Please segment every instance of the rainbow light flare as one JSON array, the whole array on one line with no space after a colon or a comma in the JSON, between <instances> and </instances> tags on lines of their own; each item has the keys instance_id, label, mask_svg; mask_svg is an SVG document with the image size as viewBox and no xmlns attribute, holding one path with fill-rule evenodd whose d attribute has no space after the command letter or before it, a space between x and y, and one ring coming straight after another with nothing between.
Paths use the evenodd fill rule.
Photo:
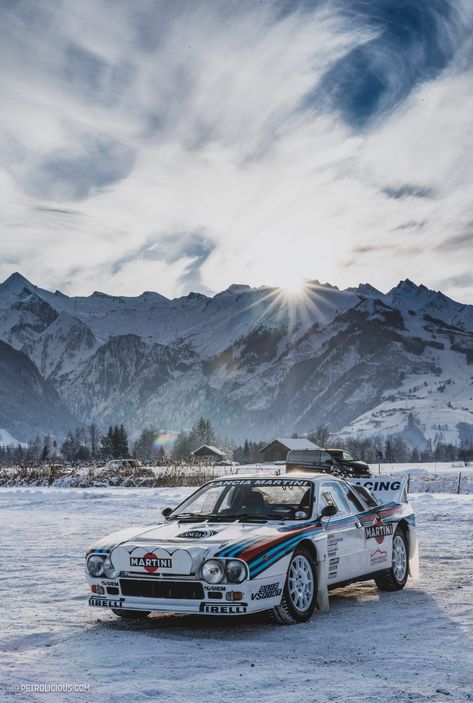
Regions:
<instances>
[{"instance_id":1,"label":"rainbow light flare","mask_svg":"<svg viewBox=\"0 0 473 703\"><path fill-rule=\"evenodd\" d=\"M152 443L150 449L152 454L157 454L161 448L171 445L175 440L177 436L177 433L165 431L159 433L155 438Z\"/></svg>"}]
</instances>

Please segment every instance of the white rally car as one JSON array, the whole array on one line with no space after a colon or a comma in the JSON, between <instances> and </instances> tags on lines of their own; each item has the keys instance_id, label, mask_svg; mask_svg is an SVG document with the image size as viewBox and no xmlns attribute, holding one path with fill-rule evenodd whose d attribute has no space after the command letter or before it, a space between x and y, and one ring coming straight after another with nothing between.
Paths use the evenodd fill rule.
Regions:
<instances>
[{"instance_id":1,"label":"white rally car","mask_svg":"<svg viewBox=\"0 0 473 703\"><path fill-rule=\"evenodd\" d=\"M308 475L291 473L283 476L237 476L212 480L201 487L174 510L164 509L165 522L114 533L96 543L86 554L86 571L91 590L89 605L108 608L121 617L143 617L154 611L218 615L238 615L271 609L280 623L287 624L309 620L315 608L328 609L328 590L351 582L374 579L380 589L390 591L403 589L409 575L418 577L418 551L413 510L408 503L403 483L389 478L366 479L350 482L325 474Z\"/></svg>"}]
</instances>

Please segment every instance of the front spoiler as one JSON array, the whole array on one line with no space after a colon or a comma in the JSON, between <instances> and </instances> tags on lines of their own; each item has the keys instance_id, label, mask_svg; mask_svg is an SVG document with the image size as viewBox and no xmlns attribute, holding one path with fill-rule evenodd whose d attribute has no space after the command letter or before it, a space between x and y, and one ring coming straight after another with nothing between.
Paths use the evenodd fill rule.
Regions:
<instances>
[{"instance_id":1,"label":"front spoiler","mask_svg":"<svg viewBox=\"0 0 473 703\"><path fill-rule=\"evenodd\" d=\"M115 599L104 597L90 596L88 606L140 612L168 612L184 614L195 614L231 616L259 612L275 606L280 600L274 603L270 602L275 599L268 599L268 601L249 602L245 601L231 602L224 601L218 602L214 600L210 601L200 600L185 601L181 600L177 601L166 599L137 599L120 597Z\"/></svg>"},{"instance_id":2,"label":"front spoiler","mask_svg":"<svg viewBox=\"0 0 473 703\"><path fill-rule=\"evenodd\" d=\"M192 614L221 615L239 615L260 612L274 607L280 604L285 581L285 573L276 576L244 581L242 584L226 584L211 586L201 581L204 595L200 598L185 599L181 598L163 598L123 595L121 590L115 595L106 594L101 595L93 594L88 599L89 606L119 610ZM240 600L233 600L233 592L238 592ZM89 583L101 584L100 580L89 579ZM106 581L101 582L106 587ZM232 599L227 600L227 596Z\"/></svg>"}]
</instances>

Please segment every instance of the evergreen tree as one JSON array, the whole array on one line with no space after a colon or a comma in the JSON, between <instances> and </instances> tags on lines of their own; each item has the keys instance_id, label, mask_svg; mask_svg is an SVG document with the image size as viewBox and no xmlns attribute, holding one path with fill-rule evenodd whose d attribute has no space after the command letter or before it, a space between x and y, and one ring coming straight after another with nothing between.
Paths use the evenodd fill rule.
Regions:
<instances>
[{"instance_id":1,"label":"evergreen tree","mask_svg":"<svg viewBox=\"0 0 473 703\"><path fill-rule=\"evenodd\" d=\"M103 459L107 460L111 459L114 455L114 428L110 425L106 435L102 436L101 441L101 454Z\"/></svg>"},{"instance_id":2,"label":"evergreen tree","mask_svg":"<svg viewBox=\"0 0 473 703\"><path fill-rule=\"evenodd\" d=\"M133 456L142 460L150 460L154 455L154 443L159 434L159 432L150 428L145 428L138 439L134 444L133 449Z\"/></svg>"},{"instance_id":3,"label":"evergreen tree","mask_svg":"<svg viewBox=\"0 0 473 703\"><path fill-rule=\"evenodd\" d=\"M126 458L129 456L128 437L127 433L123 425L117 425L112 428L111 438L112 444L112 454L113 458L117 459L122 458Z\"/></svg>"},{"instance_id":4,"label":"evergreen tree","mask_svg":"<svg viewBox=\"0 0 473 703\"><path fill-rule=\"evenodd\" d=\"M94 423L89 426L89 438L90 452L93 459L94 459L98 456L100 448L100 434L97 425Z\"/></svg>"},{"instance_id":5,"label":"evergreen tree","mask_svg":"<svg viewBox=\"0 0 473 703\"><path fill-rule=\"evenodd\" d=\"M191 435L185 432L181 432L177 437L174 443L172 454L173 459L182 459L190 456L191 452L194 448L198 448L192 446L192 442Z\"/></svg>"}]
</instances>

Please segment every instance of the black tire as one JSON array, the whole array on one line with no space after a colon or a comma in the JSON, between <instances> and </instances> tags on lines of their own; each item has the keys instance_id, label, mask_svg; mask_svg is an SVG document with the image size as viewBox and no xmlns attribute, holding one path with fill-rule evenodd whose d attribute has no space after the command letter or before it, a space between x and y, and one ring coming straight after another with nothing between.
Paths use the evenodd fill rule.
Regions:
<instances>
[{"instance_id":1,"label":"black tire","mask_svg":"<svg viewBox=\"0 0 473 703\"><path fill-rule=\"evenodd\" d=\"M151 611L138 611L122 609L112 609L112 612L116 615L125 619L144 619L148 616Z\"/></svg>"},{"instance_id":2,"label":"black tire","mask_svg":"<svg viewBox=\"0 0 473 703\"><path fill-rule=\"evenodd\" d=\"M408 564L409 550L405 532L398 526L395 531L393 537L393 552L392 557L393 563L389 571L375 578L375 582L378 588L383 591L397 591L403 589L407 581L408 575Z\"/></svg>"},{"instance_id":3,"label":"black tire","mask_svg":"<svg viewBox=\"0 0 473 703\"><path fill-rule=\"evenodd\" d=\"M315 562L311 553L307 548L301 547L294 551L289 566L281 603L272 609L273 616L279 624L288 625L308 621L315 610L317 597L317 578ZM308 579L304 591L295 591L294 586L294 571L300 566ZM302 600L308 600L308 603L303 603L302 607L298 607ZM304 596L299 596L299 601L297 601L297 594L304 592ZM308 584L311 580L311 594L307 592L310 588Z\"/></svg>"}]
</instances>

